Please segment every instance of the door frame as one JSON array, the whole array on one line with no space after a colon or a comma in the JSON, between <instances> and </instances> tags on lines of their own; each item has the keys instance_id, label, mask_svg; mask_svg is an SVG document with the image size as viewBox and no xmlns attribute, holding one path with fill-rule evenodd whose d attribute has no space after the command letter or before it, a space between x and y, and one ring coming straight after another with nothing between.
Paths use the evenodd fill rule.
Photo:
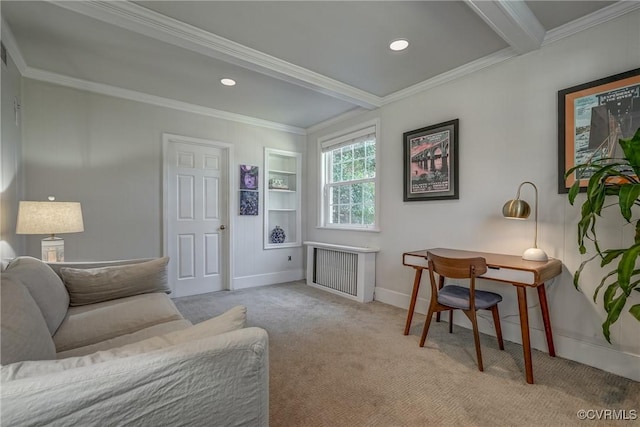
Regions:
<instances>
[{"instance_id":1,"label":"door frame","mask_svg":"<svg viewBox=\"0 0 640 427\"><path fill-rule=\"evenodd\" d=\"M236 196L233 190L235 183L235 175L231 173L234 163L234 148L233 144L218 141L167 133L162 133L162 165L163 169L162 174L162 191L163 253L167 257L168 249L168 178L169 169L167 164L169 143L180 143L221 149L226 158L227 168L225 179L227 180L226 196L227 202L226 215L228 219L227 229L222 240L222 249L225 253L226 262L222 264L225 271L222 279L223 285L223 289L230 290L235 290L234 279L233 245L234 219L232 212L232 207L236 205Z\"/></svg>"}]
</instances>

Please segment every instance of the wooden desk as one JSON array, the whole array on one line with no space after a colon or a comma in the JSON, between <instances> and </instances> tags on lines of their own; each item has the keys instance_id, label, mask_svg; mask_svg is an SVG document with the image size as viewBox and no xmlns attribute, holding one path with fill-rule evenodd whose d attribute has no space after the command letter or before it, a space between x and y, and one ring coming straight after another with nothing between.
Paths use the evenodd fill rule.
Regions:
<instances>
[{"instance_id":1,"label":"wooden desk","mask_svg":"<svg viewBox=\"0 0 640 427\"><path fill-rule=\"evenodd\" d=\"M520 322L527 383L533 384L533 373L527 304L526 287L533 287L537 289L549 353L554 358L555 352L544 282L561 274L562 264L558 259L550 259L546 262L525 261L519 256L439 248L435 248L428 251L443 257L458 258L484 257L489 270L481 278L510 284L516 287L518 300ZM408 336L414 311L423 270L428 270L427 250L405 252L403 256L403 264L416 269L412 294L405 327L404 334Z\"/></svg>"}]
</instances>

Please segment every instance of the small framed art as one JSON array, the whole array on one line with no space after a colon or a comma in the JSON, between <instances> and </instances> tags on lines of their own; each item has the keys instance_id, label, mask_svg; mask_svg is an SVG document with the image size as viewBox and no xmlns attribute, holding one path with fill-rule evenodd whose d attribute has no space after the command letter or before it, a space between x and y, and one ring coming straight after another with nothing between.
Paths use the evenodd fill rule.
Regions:
<instances>
[{"instance_id":1,"label":"small framed art","mask_svg":"<svg viewBox=\"0 0 640 427\"><path fill-rule=\"evenodd\" d=\"M240 190L258 190L258 166L244 165L240 165Z\"/></svg>"},{"instance_id":2,"label":"small framed art","mask_svg":"<svg viewBox=\"0 0 640 427\"><path fill-rule=\"evenodd\" d=\"M450 199L458 199L458 132L459 118L419 129L403 133L404 159L403 177L404 185L404 201L420 201Z\"/></svg>"}]
</instances>

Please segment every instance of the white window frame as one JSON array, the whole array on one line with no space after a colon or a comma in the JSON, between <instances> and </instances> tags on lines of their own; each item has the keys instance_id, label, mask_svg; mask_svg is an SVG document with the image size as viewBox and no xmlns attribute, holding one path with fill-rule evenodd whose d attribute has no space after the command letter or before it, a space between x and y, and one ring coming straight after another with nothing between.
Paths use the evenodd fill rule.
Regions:
<instances>
[{"instance_id":1,"label":"white window frame","mask_svg":"<svg viewBox=\"0 0 640 427\"><path fill-rule=\"evenodd\" d=\"M380 216L380 119L374 119L340 131L318 138L317 143L318 164L319 176L319 191L318 220L317 228L358 231L379 232ZM326 184L328 169L328 165L325 164L323 150L330 147L338 146L357 137L367 135L375 132L376 144L375 156L376 168L375 177L373 181L375 186L374 217L373 225L340 224L335 224L329 223L330 214L329 211L329 196ZM370 181L368 178L360 181ZM360 180L354 180L353 183L357 183Z\"/></svg>"}]
</instances>

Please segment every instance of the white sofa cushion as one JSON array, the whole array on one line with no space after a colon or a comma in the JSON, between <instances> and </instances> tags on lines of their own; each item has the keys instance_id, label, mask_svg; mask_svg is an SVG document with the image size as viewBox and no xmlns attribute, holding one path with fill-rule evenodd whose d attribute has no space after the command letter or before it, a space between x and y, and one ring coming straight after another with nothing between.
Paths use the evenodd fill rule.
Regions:
<instances>
[{"instance_id":1,"label":"white sofa cushion","mask_svg":"<svg viewBox=\"0 0 640 427\"><path fill-rule=\"evenodd\" d=\"M30 257L25 256L16 258L9 263L5 272L3 272L3 278L11 278L22 283L28 290L40 309L48 327L51 336L54 334L65 317L69 304L69 296L65 287L59 276L46 264L40 260Z\"/></svg>"},{"instance_id":2,"label":"white sofa cushion","mask_svg":"<svg viewBox=\"0 0 640 427\"><path fill-rule=\"evenodd\" d=\"M62 359L70 357L84 356L90 354L100 351L110 350L118 347L139 342L143 340L172 332L184 330L192 326L191 322L185 319L181 319L162 323L128 334L123 335L93 344L76 348L56 353L57 359Z\"/></svg>"},{"instance_id":3,"label":"white sofa cushion","mask_svg":"<svg viewBox=\"0 0 640 427\"><path fill-rule=\"evenodd\" d=\"M0 391L0 402L2 406L2 425L21 426L76 426L123 425L169 426L207 426L214 425L267 427L269 422L269 384L268 339L266 331L258 328L246 328L153 352L32 378L3 382Z\"/></svg>"},{"instance_id":4,"label":"white sofa cushion","mask_svg":"<svg viewBox=\"0 0 640 427\"><path fill-rule=\"evenodd\" d=\"M50 374L76 368L85 367L167 348L178 344L182 344L222 334L244 328L246 324L246 306L236 306L223 314L188 328L147 339L142 341L124 346L79 357L72 357L54 361L38 362L23 362L1 367L1 381L4 382Z\"/></svg>"},{"instance_id":5,"label":"white sofa cushion","mask_svg":"<svg viewBox=\"0 0 640 427\"><path fill-rule=\"evenodd\" d=\"M27 288L20 283L3 274L0 289L0 329L0 363L4 365L25 360L36 360L55 359L55 348L45 320L38 306Z\"/></svg>"},{"instance_id":6,"label":"white sofa cushion","mask_svg":"<svg viewBox=\"0 0 640 427\"><path fill-rule=\"evenodd\" d=\"M170 293L167 281L167 271L168 257L164 257L136 264L93 268L75 268L61 267L60 272L69 294L71 307L97 303L110 300L154 292L161 292Z\"/></svg>"},{"instance_id":7,"label":"white sofa cushion","mask_svg":"<svg viewBox=\"0 0 640 427\"><path fill-rule=\"evenodd\" d=\"M163 293L151 293L88 305L69 308L67 315L53 338L57 352L61 352L97 343L144 329L161 323L184 319L168 296Z\"/></svg>"}]
</instances>

